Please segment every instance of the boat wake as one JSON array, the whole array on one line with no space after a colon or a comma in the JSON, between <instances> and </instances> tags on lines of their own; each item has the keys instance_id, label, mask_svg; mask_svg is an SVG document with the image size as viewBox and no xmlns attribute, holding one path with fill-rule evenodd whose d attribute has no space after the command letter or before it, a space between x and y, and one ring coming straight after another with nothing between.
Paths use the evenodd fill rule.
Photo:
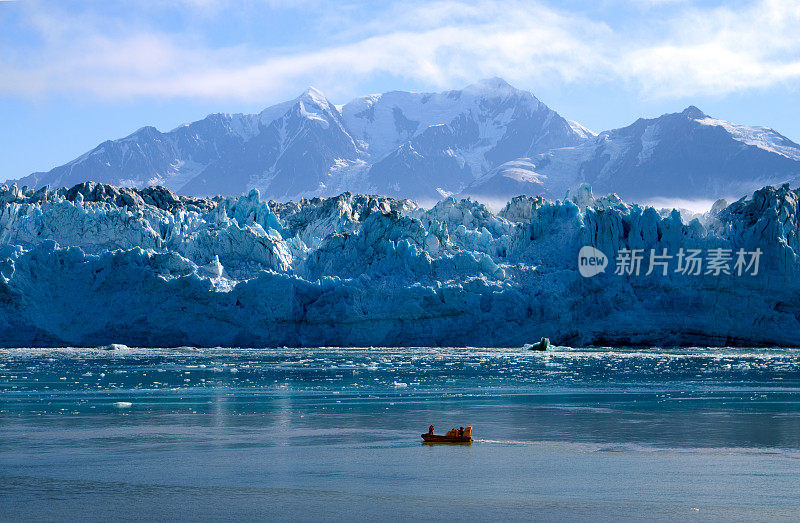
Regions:
<instances>
[{"instance_id":1,"label":"boat wake","mask_svg":"<svg viewBox=\"0 0 800 523\"><path fill-rule=\"evenodd\" d=\"M534 441L512 440L502 440L480 439L474 439L473 442L482 443L500 444L509 445L534 445L539 444L542 442Z\"/></svg>"}]
</instances>

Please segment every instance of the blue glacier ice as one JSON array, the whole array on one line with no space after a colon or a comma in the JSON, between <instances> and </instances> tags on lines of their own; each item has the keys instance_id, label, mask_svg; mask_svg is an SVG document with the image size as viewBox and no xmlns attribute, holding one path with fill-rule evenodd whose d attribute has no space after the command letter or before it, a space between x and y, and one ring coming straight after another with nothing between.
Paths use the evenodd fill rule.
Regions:
<instances>
[{"instance_id":1,"label":"blue glacier ice","mask_svg":"<svg viewBox=\"0 0 800 523\"><path fill-rule=\"evenodd\" d=\"M261 201L257 190L240 197L197 198L178 196L163 188L132 189L87 182L68 189L0 187L0 344L4 346L95 346L116 343L132 346L520 346L545 336L560 345L800 345L800 223L800 190L768 186L734 203L718 202L707 215L694 216L627 203L612 195L596 199L585 185L562 200L548 201L540 197L517 196L496 214L476 201L449 198L426 210L409 200L350 194L284 203ZM622 249L666 250L693 249L762 250L758 274L689 276L675 272L634 275L616 275L613 267L589 279L578 273L578 251L589 244L614 259Z\"/></svg>"}]
</instances>

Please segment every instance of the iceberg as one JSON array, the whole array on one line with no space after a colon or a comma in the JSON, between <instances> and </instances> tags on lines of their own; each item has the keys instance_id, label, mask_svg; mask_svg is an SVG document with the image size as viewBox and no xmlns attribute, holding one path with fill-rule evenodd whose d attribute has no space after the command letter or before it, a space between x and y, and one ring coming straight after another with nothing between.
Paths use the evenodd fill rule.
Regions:
<instances>
[{"instance_id":1,"label":"iceberg","mask_svg":"<svg viewBox=\"0 0 800 523\"><path fill-rule=\"evenodd\" d=\"M719 202L708 214L690 218L677 211L625 203L614 195L595 198L587 185L558 201L519 195L496 214L475 200L447 198L428 210L409 200L350 194L282 203L262 201L256 190L239 197L198 198L179 196L162 187L133 189L88 182L66 189L0 187L0 345L5 346L304 346L521 346L546 336L556 345L685 345L800 346L800 191L785 186L764 188L734 203ZM693 251L708 253L760 252L759 264L738 275L732 260L727 269L689 274L674 265L679 255ZM586 246L609 257L608 267L587 278L579 270L579 252ZM615 264L631 251L644 253L641 274L615 270ZM672 266L649 271L649 253L670 254Z\"/></svg>"}]
</instances>

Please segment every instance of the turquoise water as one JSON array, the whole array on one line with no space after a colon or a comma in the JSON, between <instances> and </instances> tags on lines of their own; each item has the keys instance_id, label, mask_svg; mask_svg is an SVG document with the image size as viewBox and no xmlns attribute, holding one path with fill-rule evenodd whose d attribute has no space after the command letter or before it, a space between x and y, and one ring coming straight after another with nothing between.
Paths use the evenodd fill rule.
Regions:
<instances>
[{"instance_id":1,"label":"turquoise water","mask_svg":"<svg viewBox=\"0 0 800 523\"><path fill-rule=\"evenodd\" d=\"M615 519L619 518L776 519L797 520L800 510L800 351L784 349L579 350L562 348L546 354L511 349L320 349L307 350L197 349L0 349L0 520L113 519L207 520L228 518L297 520L324 519ZM473 445L424 446L419 436L432 423L440 434L453 426L474 425Z\"/></svg>"}]
</instances>

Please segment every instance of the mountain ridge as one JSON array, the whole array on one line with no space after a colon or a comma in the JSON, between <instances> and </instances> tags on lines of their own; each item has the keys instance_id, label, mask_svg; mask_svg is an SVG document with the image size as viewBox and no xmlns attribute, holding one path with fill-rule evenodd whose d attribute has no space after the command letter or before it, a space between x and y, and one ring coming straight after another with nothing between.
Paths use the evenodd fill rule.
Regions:
<instances>
[{"instance_id":1,"label":"mountain ridge","mask_svg":"<svg viewBox=\"0 0 800 523\"><path fill-rule=\"evenodd\" d=\"M265 198L279 200L332 195L344 192L377 193L431 203L451 195L506 200L518 194L558 196L587 182L601 192L614 192L632 200L665 197L717 199L747 193L760 186L800 179L800 145L767 127L749 127L710 117L695 106L654 118L640 118L628 126L596 133L550 109L530 92L517 89L500 78L488 78L458 90L429 93L395 91L359 97L337 107L312 86L295 99L276 104L254 114L215 113L165 132L148 125L118 140L107 140L70 162L46 172L38 172L12 182L36 188L46 185L71 186L88 180L123 186L162 185L181 194L199 196L238 195L257 187Z\"/></svg>"},{"instance_id":2,"label":"mountain ridge","mask_svg":"<svg viewBox=\"0 0 800 523\"><path fill-rule=\"evenodd\" d=\"M678 113L667 113L655 118L640 118L628 126L603 132L576 147L551 150L532 159L536 172L547 177L549 190L560 193L588 182L599 192L614 192L625 198L637 200L658 197L707 198L738 197L766 185L777 185L794 179L800 172L800 146L772 129L738 125L711 117L695 106L690 106Z\"/></svg>"}]
</instances>

